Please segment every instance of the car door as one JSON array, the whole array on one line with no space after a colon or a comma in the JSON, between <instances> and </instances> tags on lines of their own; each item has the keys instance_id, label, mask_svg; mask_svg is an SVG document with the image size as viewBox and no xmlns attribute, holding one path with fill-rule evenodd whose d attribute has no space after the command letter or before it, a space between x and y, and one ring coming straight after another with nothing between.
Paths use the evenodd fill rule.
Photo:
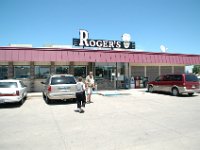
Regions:
<instances>
[{"instance_id":1,"label":"car door","mask_svg":"<svg viewBox=\"0 0 200 150\"><path fill-rule=\"evenodd\" d=\"M163 76L158 76L155 80L153 86L155 91L162 91L163 86L162 88L162 86Z\"/></svg>"},{"instance_id":2,"label":"car door","mask_svg":"<svg viewBox=\"0 0 200 150\"><path fill-rule=\"evenodd\" d=\"M27 86L21 81L19 81L19 90L22 97L23 98L27 96Z\"/></svg>"},{"instance_id":3,"label":"car door","mask_svg":"<svg viewBox=\"0 0 200 150\"><path fill-rule=\"evenodd\" d=\"M170 77L171 79L170 75L165 75L163 76L162 87L162 91L165 92L169 92L171 88L171 81Z\"/></svg>"},{"instance_id":4,"label":"car door","mask_svg":"<svg viewBox=\"0 0 200 150\"><path fill-rule=\"evenodd\" d=\"M48 89L49 84L50 80L51 77L48 77L45 82L41 82L44 84L43 91L44 95L47 95Z\"/></svg>"}]
</instances>

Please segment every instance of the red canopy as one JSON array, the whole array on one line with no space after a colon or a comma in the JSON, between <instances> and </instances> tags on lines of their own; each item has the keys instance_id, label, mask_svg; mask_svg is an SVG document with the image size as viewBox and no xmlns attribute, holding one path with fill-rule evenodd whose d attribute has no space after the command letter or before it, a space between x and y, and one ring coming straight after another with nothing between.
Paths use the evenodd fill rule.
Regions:
<instances>
[{"instance_id":1,"label":"red canopy","mask_svg":"<svg viewBox=\"0 0 200 150\"><path fill-rule=\"evenodd\" d=\"M175 54L169 53L164 53L142 52L128 51L122 50L118 51L114 50L100 50L80 49L76 49L54 48L29 48L9 47L0 47L0 61L17 61L15 62L24 61L63 61L84 62L124 62L141 63L145 63L172 64L178 64L191 65L200 64L200 55Z\"/></svg>"}]
</instances>

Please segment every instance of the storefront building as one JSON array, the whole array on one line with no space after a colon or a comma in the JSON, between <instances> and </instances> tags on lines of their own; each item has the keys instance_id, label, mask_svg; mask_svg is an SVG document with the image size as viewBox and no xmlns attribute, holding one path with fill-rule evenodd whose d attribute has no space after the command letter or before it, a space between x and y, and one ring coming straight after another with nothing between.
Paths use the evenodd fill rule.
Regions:
<instances>
[{"instance_id":1,"label":"storefront building","mask_svg":"<svg viewBox=\"0 0 200 150\"><path fill-rule=\"evenodd\" d=\"M84 79L90 71L93 71L96 82L99 89L109 89L130 88L130 84L132 80L142 78L152 82L158 75L174 73L185 73L185 66L190 65L200 65L200 55L172 54L163 52L159 53L147 52L141 52L135 51L135 42L132 42L129 34L123 34L122 41L110 40L98 40L89 38L89 33L85 30L80 30L79 39L75 38L73 40L74 47L68 48L65 47L59 48L55 46L37 48L13 45L6 47L0 47L0 79L7 79L11 78L23 80L28 87L28 91L41 91L44 86L40 83L43 81L51 74L72 74L76 77L82 76Z\"/></svg>"},{"instance_id":2,"label":"storefront building","mask_svg":"<svg viewBox=\"0 0 200 150\"><path fill-rule=\"evenodd\" d=\"M109 89L124 88L125 80L135 76L148 77L148 81L154 80L156 76L163 74L174 73L184 73L186 65L195 65L200 64L200 55L173 54L165 53L139 52L123 50L99 50L89 49L57 48L40 48L6 47L0 47L0 78L3 79L12 78L21 79L28 85L29 91L41 91L42 87L40 82L45 80L49 74L55 74L66 73L73 74L75 77L82 76L84 79L90 70L94 72L95 79L98 85L98 89Z\"/></svg>"}]
</instances>

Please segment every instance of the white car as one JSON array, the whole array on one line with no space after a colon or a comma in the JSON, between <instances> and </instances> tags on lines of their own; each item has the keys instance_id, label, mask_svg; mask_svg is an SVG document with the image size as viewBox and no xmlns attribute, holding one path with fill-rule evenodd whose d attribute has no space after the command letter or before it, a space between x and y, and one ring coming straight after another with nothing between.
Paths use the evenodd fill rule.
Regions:
<instances>
[{"instance_id":1,"label":"white car","mask_svg":"<svg viewBox=\"0 0 200 150\"><path fill-rule=\"evenodd\" d=\"M54 100L60 100L75 99L76 97L76 81L73 75L65 74L55 74L57 75L52 75L48 78L47 78L46 82L42 82L40 83L44 84L43 97L47 103L51 103L53 99Z\"/></svg>"},{"instance_id":2,"label":"white car","mask_svg":"<svg viewBox=\"0 0 200 150\"><path fill-rule=\"evenodd\" d=\"M14 102L18 102L22 104L27 97L27 86L25 85L24 84L21 80L9 79L7 80L0 80L0 103L7 103Z\"/></svg>"}]
</instances>

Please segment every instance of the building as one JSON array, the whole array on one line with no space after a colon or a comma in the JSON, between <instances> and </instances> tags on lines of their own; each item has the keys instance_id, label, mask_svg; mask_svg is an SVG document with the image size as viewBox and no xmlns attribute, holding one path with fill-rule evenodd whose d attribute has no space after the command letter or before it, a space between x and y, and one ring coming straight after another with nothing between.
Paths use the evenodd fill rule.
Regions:
<instances>
[{"instance_id":1,"label":"building","mask_svg":"<svg viewBox=\"0 0 200 150\"><path fill-rule=\"evenodd\" d=\"M23 80L28 86L29 91L41 91L42 87L41 82L45 80L49 74L64 73L74 74L76 77L81 76L85 77L89 71L93 71L96 80L98 85L98 89L108 89L123 88L126 79L137 76L148 77L149 81L154 80L156 76L163 74L170 73L184 73L186 65L195 65L200 64L200 55L174 54L169 53L141 52L133 51L125 49L112 50L95 48L91 49L79 48L81 49L73 48L59 48L53 47L49 48L17 47L8 47L0 47L0 79L9 78L19 78Z\"/></svg>"}]
</instances>

